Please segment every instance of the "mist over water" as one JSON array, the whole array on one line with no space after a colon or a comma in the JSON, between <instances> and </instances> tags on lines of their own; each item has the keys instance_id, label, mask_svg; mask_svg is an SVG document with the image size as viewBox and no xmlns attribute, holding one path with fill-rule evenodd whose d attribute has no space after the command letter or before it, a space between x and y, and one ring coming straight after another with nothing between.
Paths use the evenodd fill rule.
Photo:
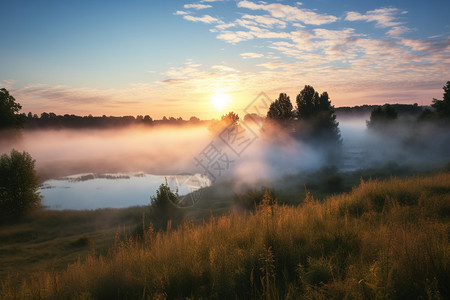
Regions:
<instances>
[{"instance_id":1,"label":"mist over water","mask_svg":"<svg viewBox=\"0 0 450 300\"><path fill-rule=\"evenodd\" d=\"M0 145L0 152L7 153L13 148L17 150L29 152L36 161L36 167L39 174L46 179L91 172L102 173L131 172L143 172L158 175L174 174L188 171L192 164L192 157L201 150L210 138L208 129L200 127L160 127L154 128L130 127L121 129L85 130L30 130L22 132L22 137L14 142Z\"/></svg>"},{"instance_id":2,"label":"mist over water","mask_svg":"<svg viewBox=\"0 0 450 300\"><path fill-rule=\"evenodd\" d=\"M150 198L166 177L182 173L199 174L206 172L194 158L199 157L218 139L206 126L180 127L134 127L106 130L25 130L19 138L0 145L0 153L8 153L12 149L29 152L36 161L36 168L41 179L46 181L40 191L44 198L44 204L54 209L88 209L104 207L121 207L150 204ZM229 166L217 174L217 181L232 180L236 190L251 186L259 187L261 183L280 178L284 175L317 170L324 166L336 166L340 172L348 172L366 168L379 167L386 163L409 164L433 167L445 164L447 159L445 145L413 144L407 142L414 135L409 128L396 127L389 129L396 134L377 133L366 129L366 118L338 118L343 143L341 155L333 161L327 157L325 148L310 145L299 141L280 131L271 137L260 132L258 128L253 128L255 139L238 155L221 144L216 144L222 154L227 154ZM86 174L126 174L120 178L95 178L85 181L70 180L72 174ZM434 127L422 126L422 135L433 134L439 136Z\"/></svg>"}]
</instances>

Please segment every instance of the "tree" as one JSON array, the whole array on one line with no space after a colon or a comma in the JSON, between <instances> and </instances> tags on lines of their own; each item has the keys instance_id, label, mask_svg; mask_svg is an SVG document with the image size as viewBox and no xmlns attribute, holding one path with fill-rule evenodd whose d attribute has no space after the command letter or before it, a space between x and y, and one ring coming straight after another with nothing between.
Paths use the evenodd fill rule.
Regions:
<instances>
[{"instance_id":1,"label":"tree","mask_svg":"<svg viewBox=\"0 0 450 300\"><path fill-rule=\"evenodd\" d=\"M151 215L154 220L157 224L156 225L160 227L165 229L169 221L177 223L181 220L181 214L180 210L177 206L179 197L177 192L172 192L166 180L166 182L160 185L158 190L156 192L156 197L154 196L151 197Z\"/></svg>"},{"instance_id":2,"label":"tree","mask_svg":"<svg viewBox=\"0 0 450 300\"><path fill-rule=\"evenodd\" d=\"M450 118L450 81L447 81L446 85L442 88L444 89L443 100L438 100L433 98L433 102L432 106L435 110L439 118Z\"/></svg>"},{"instance_id":3,"label":"tree","mask_svg":"<svg viewBox=\"0 0 450 300\"><path fill-rule=\"evenodd\" d=\"M287 121L292 119L293 115L292 111L293 107L289 97L284 93L280 93L279 97L275 101L270 104L269 110L267 114L267 118L272 120L281 121Z\"/></svg>"},{"instance_id":4,"label":"tree","mask_svg":"<svg viewBox=\"0 0 450 300\"><path fill-rule=\"evenodd\" d=\"M297 108L297 117L301 120L307 120L317 115L318 110L319 94L315 91L313 87L308 85L305 85L304 89L298 94L296 98Z\"/></svg>"},{"instance_id":5,"label":"tree","mask_svg":"<svg viewBox=\"0 0 450 300\"><path fill-rule=\"evenodd\" d=\"M191 116L189 120L189 122L193 123L197 123L201 121L200 120L198 117L192 116Z\"/></svg>"},{"instance_id":6,"label":"tree","mask_svg":"<svg viewBox=\"0 0 450 300\"><path fill-rule=\"evenodd\" d=\"M228 114L224 115L221 117L221 121L227 125L234 125L234 126L238 125L239 119L239 115L233 112L229 112Z\"/></svg>"},{"instance_id":7,"label":"tree","mask_svg":"<svg viewBox=\"0 0 450 300\"><path fill-rule=\"evenodd\" d=\"M0 156L0 214L3 216L18 216L22 215L29 210L40 206L41 197L37 191L39 186L38 178L35 169L35 160L26 152L21 153L13 149L8 157L7 153Z\"/></svg>"},{"instance_id":8,"label":"tree","mask_svg":"<svg viewBox=\"0 0 450 300\"><path fill-rule=\"evenodd\" d=\"M143 122L147 124L151 124L153 121L153 120L149 115L145 115L143 119Z\"/></svg>"},{"instance_id":9,"label":"tree","mask_svg":"<svg viewBox=\"0 0 450 300\"><path fill-rule=\"evenodd\" d=\"M301 137L309 139L311 138L318 139L324 139L328 142L336 143L340 143L341 141L340 133L335 113L334 108L331 104L328 93L324 92L320 95L316 92L312 86L305 85L304 89L296 97L297 108L296 113L298 120L305 121L302 126L307 122L308 130L297 130Z\"/></svg>"},{"instance_id":10,"label":"tree","mask_svg":"<svg viewBox=\"0 0 450 300\"><path fill-rule=\"evenodd\" d=\"M23 108L20 104L16 102L15 98L11 95L9 93L5 88L0 88L0 129L15 128L21 128L25 125L26 117L18 113Z\"/></svg>"},{"instance_id":11,"label":"tree","mask_svg":"<svg viewBox=\"0 0 450 300\"><path fill-rule=\"evenodd\" d=\"M385 105L374 108L371 113L369 122L368 120L367 123L367 127L369 128L373 128L382 126L390 124L390 123L398 118L398 114L394 107L393 106L389 104L385 104Z\"/></svg>"}]
</instances>

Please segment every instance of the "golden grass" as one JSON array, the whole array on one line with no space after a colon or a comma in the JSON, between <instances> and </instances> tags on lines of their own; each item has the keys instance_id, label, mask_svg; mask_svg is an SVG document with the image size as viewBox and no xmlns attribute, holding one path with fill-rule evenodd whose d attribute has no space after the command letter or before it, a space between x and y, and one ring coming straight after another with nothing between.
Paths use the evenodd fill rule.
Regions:
<instances>
[{"instance_id":1,"label":"golden grass","mask_svg":"<svg viewBox=\"0 0 450 300\"><path fill-rule=\"evenodd\" d=\"M308 196L301 206L296 207L282 206L266 201L253 213L246 215L234 213L220 217L214 217L200 225L186 223L178 228L156 233L152 228L146 229L142 237L117 238L113 246L106 255L91 254L86 260L70 264L64 272L40 272L27 279L10 276L1 283L0 299L202 299L206 298L229 299L314 299L335 298L358 299L412 299L416 298L443 299L450 297L450 222L450 173L440 173L433 176L363 182L350 193L332 197L321 203Z\"/></svg>"}]
</instances>

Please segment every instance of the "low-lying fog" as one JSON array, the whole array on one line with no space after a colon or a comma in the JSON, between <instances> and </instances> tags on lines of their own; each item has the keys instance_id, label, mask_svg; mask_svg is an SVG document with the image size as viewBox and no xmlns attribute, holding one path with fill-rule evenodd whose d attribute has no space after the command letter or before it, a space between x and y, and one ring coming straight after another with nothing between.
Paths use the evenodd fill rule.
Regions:
<instances>
[{"instance_id":1,"label":"low-lying fog","mask_svg":"<svg viewBox=\"0 0 450 300\"><path fill-rule=\"evenodd\" d=\"M407 141L412 135L409 128L397 128L395 137L389 134L377 134L366 130L366 118L338 119L343 143L343 153L337 161L328 161L320 147L314 148L291 138L280 132L274 141L260 135L259 129L254 127L241 137L213 134L207 127L168 127L128 128L105 130L26 130L12 142L0 141L0 153L9 153L11 149L29 152L36 161L36 168L41 179L50 181L45 182L41 191L44 196L44 204L56 209L75 208L118 207L148 204L149 198L167 175L205 173L204 166L211 162L207 175L212 182L232 178L237 183L253 184L262 179L278 178L283 175L315 170L327 165L335 165L343 172L378 166L391 162L426 166L430 168L442 166L448 160L445 150L439 151L440 145L427 143L411 146ZM77 174L117 174L126 174L121 178L92 178L86 181L75 181L65 177ZM55 203L59 199L73 199L73 195L81 201L98 201L102 205L66 205ZM437 134L433 128L425 129L423 135L427 135L426 130L430 130L429 134ZM120 205L114 204L114 198L123 199ZM75 194L76 186L82 192ZM51 188L59 186L59 190ZM96 200L101 198L110 200Z\"/></svg>"}]
</instances>

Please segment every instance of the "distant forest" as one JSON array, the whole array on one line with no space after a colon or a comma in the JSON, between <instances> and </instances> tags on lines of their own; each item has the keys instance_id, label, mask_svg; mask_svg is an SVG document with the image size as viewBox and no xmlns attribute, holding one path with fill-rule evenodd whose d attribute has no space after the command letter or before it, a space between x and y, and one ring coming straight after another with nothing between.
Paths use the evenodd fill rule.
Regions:
<instances>
[{"instance_id":1,"label":"distant forest","mask_svg":"<svg viewBox=\"0 0 450 300\"><path fill-rule=\"evenodd\" d=\"M29 129L46 128L101 128L122 127L136 125L152 126L157 125L175 125L200 124L205 122L194 116L187 120L183 120L182 118L164 117L160 120L153 120L149 115L141 116L143 115L133 116L105 116L107 115L99 116L79 116L71 114L59 115L44 112L39 116L30 112L26 117L25 128Z\"/></svg>"},{"instance_id":2,"label":"distant forest","mask_svg":"<svg viewBox=\"0 0 450 300\"><path fill-rule=\"evenodd\" d=\"M152 126L165 125L174 125L178 126L185 125L198 125L210 122L210 120L201 120L194 116L187 120L185 120L180 117L164 117L159 120L152 119L149 115L127 116L91 116L80 116L72 114L58 115L54 113L43 113L39 116L31 113L21 115L26 116L25 128L29 129L50 128L101 128L122 127L136 125ZM345 107L339 107L335 108L336 115L340 117L366 117L370 115L371 111L380 105L361 105L363 106ZM418 104L391 104L400 115L404 115L419 116L426 107L418 106ZM249 120L248 114L242 119L245 121Z\"/></svg>"},{"instance_id":3,"label":"distant forest","mask_svg":"<svg viewBox=\"0 0 450 300\"><path fill-rule=\"evenodd\" d=\"M337 116L342 117L349 117L353 116L358 117L368 115L376 108L381 106L379 105L360 105L362 106L346 107L339 107L335 108L335 112ZM399 115L403 115L418 116L426 109L431 109L431 106L420 106L416 103L412 104L391 104L391 105Z\"/></svg>"}]
</instances>

